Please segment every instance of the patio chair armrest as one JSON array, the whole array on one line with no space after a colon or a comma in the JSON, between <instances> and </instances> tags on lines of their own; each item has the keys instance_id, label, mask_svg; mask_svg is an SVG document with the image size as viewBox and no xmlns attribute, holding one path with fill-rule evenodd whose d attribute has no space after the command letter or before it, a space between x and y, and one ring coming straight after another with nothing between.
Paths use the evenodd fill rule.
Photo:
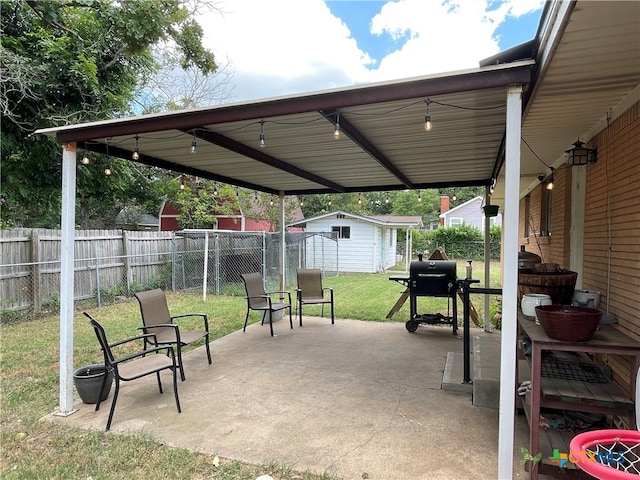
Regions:
<instances>
[{"instance_id":1,"label":"patio chair armrest","mask_svg":"<svg viewBox=\"0 0 640 480\"><path fill-rule=\"evenodd\" d=\"M140 330L144 331L156 328L170 328L179 329L178 325L172 324L156 324L158 325L154 325L138 327L138 330Z\"/></svg>"},{"instance_id":2,"label":"patio chair armrest","mask_svg":"<svg viewBox=\"0 0 640 480\"><path fill-rule=\"evenodd\" d=\"M326 291L329 291L330 295L330 298L333 299L333 288L331 287L323 287L323 294L325 290Z\"/></svg>"},{"instance_id":3,"label":"patio chair armrest","mask_svg":"<svg viewBox=\"0 0 640 480\"><path fill-rule=\"evenodd\" d=\"M201 317L203 321L205 329L205 331L209 332L208 318L207 314L203 313L191 313L187 314L183 314L174 316L171 316L172 321L176 319L186 318L191 317Z\"/></svg>"},{"instance_id":4,"label":"patio chair armrest","mask_svg":"<svg viewBox=\"0 0 640 480\"><path fill-rule=\"evenodd\" d=\"M282 299L283 298L284 298L285 293L286 294L289 300L289 305L291 302L291 293L288 291L274 291L270 292L266 295L272 296L270 295L280 294Z\"/></svg>"},{"instance_id":5,"label":"patio chair armrest","mask_svg":"<svg viewBox=\"0 0 640 480\"><path fill-rule=\"evenodd\" d=\"M144 334L130 337L109 344L109 347L112 347L121 345L132 342L138 340L145 340L145 339L153 337L155 343L155 334L147 333Z\"/></svg>"},{"instance_id":6,"label":"patio chair armrest","mask_svg":"<svg viewBox=\"0 0 640 480\"><path fill-rule=\"evenodd\" d=\"M169 353L172 358L172 360L175 364L175 353L173 347L169 345L160 346L151 348L140 351L118 358L113 361L113 364L116 365L139 357L143 357L151 353L158 353L166 351Z\"/></svg>"}]
</instances>

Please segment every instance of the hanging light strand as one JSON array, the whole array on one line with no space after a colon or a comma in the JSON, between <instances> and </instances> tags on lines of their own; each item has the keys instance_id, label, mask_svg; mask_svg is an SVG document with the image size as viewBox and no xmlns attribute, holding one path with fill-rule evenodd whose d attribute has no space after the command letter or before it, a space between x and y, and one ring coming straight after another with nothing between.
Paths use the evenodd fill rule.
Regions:
<instances>
[{"instance_id":1,"label":"hanging light strand","mask_svg":"<svg viewBox=\"0 0 640 480\"><path fill-rule=\"evenodd\" d=\"M334 139L338 140L339 139L341 134L340 123L340 113L338 110L337 114L334 132Z\"/></svg>"}]
</instances>

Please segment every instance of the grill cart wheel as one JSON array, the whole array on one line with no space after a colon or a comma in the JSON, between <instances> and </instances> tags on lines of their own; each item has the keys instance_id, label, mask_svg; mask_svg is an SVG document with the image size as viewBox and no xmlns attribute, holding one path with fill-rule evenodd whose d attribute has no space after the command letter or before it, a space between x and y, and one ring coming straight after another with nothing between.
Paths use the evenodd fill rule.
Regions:
<instances>
[{"instance_id":1,"label":"grill cart wheel","mask_svg":"<svg viewBox=\"0 0 640 480\"><path fill-rule=\"evenodd\" d=\"M419 323L413 320L408 320L405 325L406 329L410 332L414 332L417 330Z\"/></svg>"}]
</instances>

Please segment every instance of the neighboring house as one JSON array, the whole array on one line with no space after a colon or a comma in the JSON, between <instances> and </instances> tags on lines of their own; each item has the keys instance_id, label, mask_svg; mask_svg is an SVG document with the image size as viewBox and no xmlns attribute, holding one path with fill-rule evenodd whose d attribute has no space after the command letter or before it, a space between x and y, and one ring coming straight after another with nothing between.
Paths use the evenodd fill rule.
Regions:
<instances>
[{"instance_id":1,"label":"neighboring house","mask_svg":"<svg viewBox=\"0 0 640 480\"><path fill-rule=\"evenodd\" d=\"M259 204L251 199L251 205L248 212L244 212L241 207L231 214L222 214L216 215L216 223L209 228L215 229L233 231L257 231L272 232L276 230L270 221L259 219L263 216L263 212ZM175 206L166 201L161 205L160 216L160 231L174 231L181 230L178 220L180 212ZM294 220L298 220L304 217L299 206L296 206L292 214ZM302 230L300 229L295 229L291 231Z\"/></svg>"},{"instance_id":2,"label":"neighboring house","mask_svg":"<svg viewBox=\"0 0 640 480\"><path fill-rule=\"evenodd\" d=\"M156 231L159 229L159 219L153 215L149 214L141 214L129 213L125 210L121 210L116 217L116 226L124 230Z\"/></svg>"},{"instance_id":3,"label":"neighboring house","mask_svg":"<svg viewBox=\"0 0 640 480\"><path fill-rule=\"evenodd\" d=\"M470 225L484 232L485 218L483 208L483 197L477 196L453 208L448 209L450 199L441 197L441 205L440 224L445 227L453 227L463 225ZM497 216L490 217L490 225L502 225L502 214L498 212Z\"/></svg>"},{"instance_id":4,"label":"neighboring house","mask_svg":"<svg viewBox=\"0 0 640 480\"><path fill-rule=\"evenodd\" d=\"M421 216L362 216L341 211L334 212L289 223L289 226L303 226L305 232L332 233L337 240L338 272L374 273L382 272L396 264L397 260L397 235L398 229L418 229L423 227ZM307 256L307 267L311 267L314 259ZM409 242L411 237L409 233Z\"/></svg>"}]
</instances>

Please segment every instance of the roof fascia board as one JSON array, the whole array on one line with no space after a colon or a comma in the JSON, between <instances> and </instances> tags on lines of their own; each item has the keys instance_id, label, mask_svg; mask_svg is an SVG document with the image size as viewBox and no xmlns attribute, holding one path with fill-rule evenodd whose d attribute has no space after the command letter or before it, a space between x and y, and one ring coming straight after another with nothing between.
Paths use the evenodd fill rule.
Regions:
<instances>
[{"instance_id":1,"label":"roof fascia board","mask_svg":"<svg viewBox=\"0 0 640 480\"><path fill-rule=\"evenodd\" d=\"M535 61L527 60L510 64L498 65L436 76L420 77L379 84L351 87L263 101L196 109L95 122L59 127L40 129L35 133L55 136L58 143L78 142L103 138L170 130L188 130L207 125L289 115L293 114L371 104L469 91L489 89L518 84L529 84L531 77L531 69Z\"/></svg>"}]
</instances>

